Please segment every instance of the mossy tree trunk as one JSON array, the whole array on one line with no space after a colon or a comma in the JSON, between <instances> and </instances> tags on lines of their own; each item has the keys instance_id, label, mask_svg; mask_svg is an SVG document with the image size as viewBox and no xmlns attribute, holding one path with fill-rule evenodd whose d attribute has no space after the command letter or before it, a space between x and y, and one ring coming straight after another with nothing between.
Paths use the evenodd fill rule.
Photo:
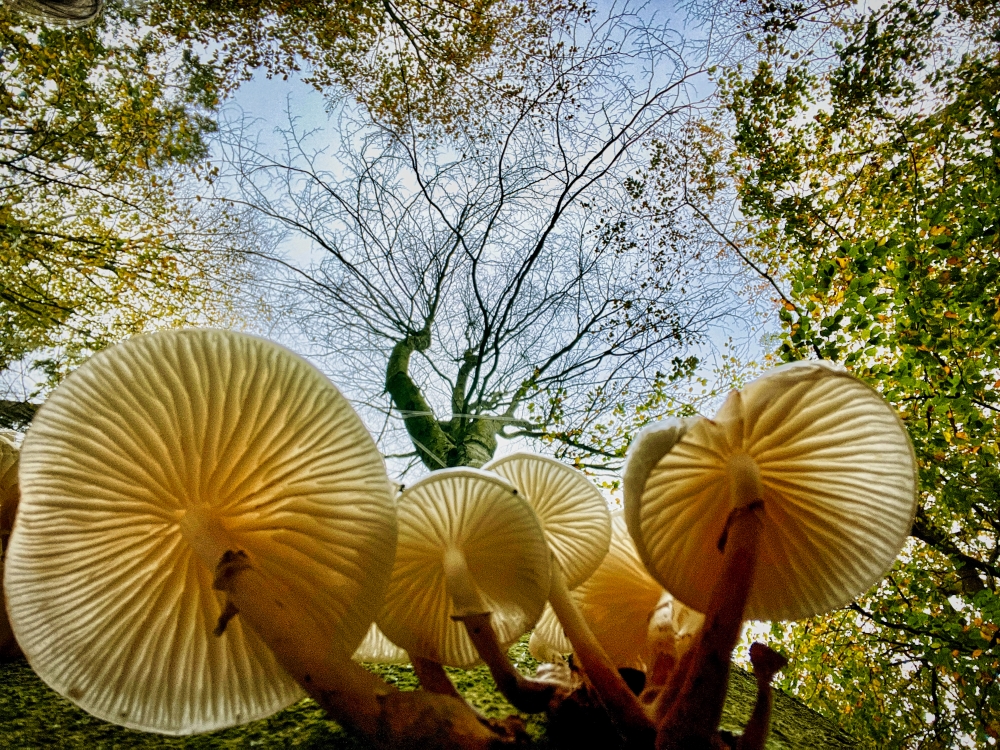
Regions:
<instances>
[{"instance_id":1,"label":"mossy tree trunk","mask_svg":"<svg viewBox=\"0 0 1000 750\"><path fill-rule=\"evenodd\" d=\"M475 414L481 406L474 402L468 395L469 377L481 361L474 350L466 351L453 387L450 419L444 420L438 419L426 397L409 372L412 353L426 351L431 345L430 320L424 329L408 335L394 345L387 361L385 385L395 407L402 415L407 432L422 463L431 470L459 466L481 467L491 459L497 447L497 437L521 400L515 394L503 417Z\"/></svg>"}]
</instances>

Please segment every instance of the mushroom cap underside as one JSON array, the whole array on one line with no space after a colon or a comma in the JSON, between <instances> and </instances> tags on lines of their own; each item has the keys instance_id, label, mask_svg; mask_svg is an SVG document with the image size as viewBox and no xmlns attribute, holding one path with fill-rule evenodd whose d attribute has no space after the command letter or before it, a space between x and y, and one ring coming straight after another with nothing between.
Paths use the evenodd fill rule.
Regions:
<instances>
[{"instance_id":1,"label":"mushroom cap underside","mask_svg":"<svg viewBox=\"0 0 1000 750\"><path fill-rule=\"evenodd\" d=\"M567 587L572 589L587 579L597 568L608 550L611 538L611 524L607 503L600 491L583 473L557 460L535 454L521 452L502 457L482 467L501 476L513 484L534 508L556 561L565 577Z\"/></svg>"},{"instance_id":2,"label":"mushroom cap underside","mask_svg":"<svg viewBox=\"0 0 1000 750\"><path fill-rule=\"evenodd\" d=\"M397 500L399 531L396 559L378 626L391 641L411 654L451 666L468 667L479 662L479 656L461 623L452 619L459 611L446 583L445 559L464 561L473 595L478 596L487 611L501 646L505 649L535 624L547 599L550 582L550 553L533 510L509 483L494 474L482 470L458 468L435 471L404 490Z\"/></svg>"},{"instance_id":3,"label":"mushroom cap underside","mask_svg":"<svg viewBox=\"0 0 1000 750\"><path fill-rule=\"evenodd\" d=\"M723 562L719 546L730 511L757 493L763 502L763 524L756 572L746 609L746 619L798 619L842 607L883 577L901 549L914 518L916 503L916 462L907 434L897 415L874 390L835 366L819 362L801 362L779 367L731 395L714 420L701 418L690 423L680 440L655 464L641 492L626 498L626 516L639 553L649 571L675 597L695 610L704 611Z\"/></svg>"},{"instance_id":4,"label":"mushroom cap underside","mask_svg":"<svg viewBox=\"0 0 1000 750\"><path fill-rule=\"evenodd\" d=\"M395 538L395 516L383 463L371 437L346 400L318 370L279 345L251 336L202 328L144 335L96 355L68 378L39 410L24 442L21 460L22 501L7 560L5 583L13 628L32 666L49 685L98 717L133 728L176 735L206 731L267 716L303 695L262 641L235 616L219 638L212 634L226 600L211 584L220 551L242 549L262 576L295 593L306 614L329 625L333 646L349 654L361 642L376 612L391 567Z\"/></svg>"}]
</instances>

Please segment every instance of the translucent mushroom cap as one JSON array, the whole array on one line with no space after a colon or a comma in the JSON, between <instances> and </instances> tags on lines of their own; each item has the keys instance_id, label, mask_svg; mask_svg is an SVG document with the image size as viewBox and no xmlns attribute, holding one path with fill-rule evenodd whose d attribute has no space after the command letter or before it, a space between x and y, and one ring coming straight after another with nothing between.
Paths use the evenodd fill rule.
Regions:
<instances>
[{"instance_id":1,"label":"translucent mushroom cap","mask_svg":"<svg viewBox=\"0 0 1000 750\"><path fill-rule=\"evenodd\" d=\"M226 599L211 587L216 562L226 549L242 549L262 576L291 592L304 614L330 624L331 647L348 655L359 645L376 613L391 568L395 539L395 516L383 462L368 432L346 400L318 370L282 347L257 337L215 330L181 330L141 336L94 356L58 387L36 414L20 455L22 500L8 555L5 584L14 631L34 670L52 687L97 717L133 728L172 734L207 731L267 716L303 695L259 638L234 616L221 636L212 635Z\"/></svg>"},{"instance_id":2,"label":"translucent mushroom cap","mask_svg":"<svg viewBox=\"0 0 1000 750\"><path fill-rule=\"evenodd\" d=\"M587 579L596 569L608 551L611 538L611 521L606 501L595 485L581 472L555 459L529 453L515 453L493 461L482 467L503 477L513 484L535 510L553 554L565 577L567 587L572 589Z\"/></svg>"},{"instance_id":3,"label":"translucent mushroom cap","mask_svg":"<svg viewBox=\"0 0 1000 750\"><path fill-rule=\"evenodd\" d=\"M891 566L910 529L916 509L916 465L909 439L897 415L875 391L836 366L824 362L804 361L775 368L740 391L732 393L714 420L700 419L687 423L679 441L655 463L643 486L626 489L625 517L641 558L653 576L680 601L703 612L722 564L719 542L728 516L735 507L762 499L764 518L758 565L746 610L747 619L800 619L845 605L880 579ZM642 444L633 446L629 455L642 455Z\"/></svg>"},{"instance_id":4,"label":"translucent mushroom cap","mask_svg":"<svg viewBox=\"0 0 1000 750\"><path fill-rule=\"evenodd\" d=\"M646 668L647 631L649 620L664 593L663 587L649 575L638 556L621 512L611 514L612 532L610 549L592 576L571 592L583 616L614 665L618 667ZM552 654L569 652L573 650L551 608L547 606L532 635L532 653L542 660L552 660Z\"/></svg>"},{"instance_id":5,"label":"translucent mushroom cap","mask_svg":"<svg viewBox=\"0 0 1000 750\"><path fill-rule=\"evenodd\" d=\"M509 483L494 474L479 470L458 468L433 472L405 489L398 499L399 534L395 563L378 625L389 639L408 653L450 666L469 667L480 659L462 624L451 619L463 608L449 593L446 583L446 562L466 566L471 582L468 594L492 614L491 621L501 646L506 648L535 624L547 599L550 582L550 554L541 528L531 508Z\"/></svg>"},{"instance_id":6,"label":"translucent mushroom cap","mask_svg":"<svg viewBox=\"0 0 1000 750\"><path fill-rule=\"evenodd\" d=\"M405 664L411 662L406 651L393 644L381 631L374 622L362 642L355 651L352 657L354 661L385 664Z\"/></svg>"}]
</instances>

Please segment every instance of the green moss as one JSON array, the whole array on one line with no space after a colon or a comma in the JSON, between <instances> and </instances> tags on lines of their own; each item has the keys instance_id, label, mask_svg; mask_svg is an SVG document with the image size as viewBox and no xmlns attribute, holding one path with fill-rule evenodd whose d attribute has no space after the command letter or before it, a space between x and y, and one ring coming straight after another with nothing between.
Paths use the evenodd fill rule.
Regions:
<instances>
[{"instance_id":1,"label":"green moss","mask_svg":"<svg viewBox=\"0 0 1000 750\"><path fill-rule=\"evenodd\" d=\"M325 718L323 712L308 698L269 718L238 727L192 737L172 738L124 729L88 715L44 685L24 661L0 665L0 747L14 749L48 747L87 750L122 748L225 748L272 747L335 750L364 750L366 743ZM847 748L855 746L836 726L788 696L778 694L769 750L808 748ZM471 670L447 670L463 695L485 715L499 718L516 712L496 691L485 666ZM734 669L723 727L738 731L751 712L756 691L751 676ZM401 689L414 689L418 684L411 667L405 666L372 665L372 670ZM536 664L526 649L526 638L511 648L511 658L522 672L533 674ZM548 750L543 717L523 715L539 750Z\"/></svg>"}]
</instances>

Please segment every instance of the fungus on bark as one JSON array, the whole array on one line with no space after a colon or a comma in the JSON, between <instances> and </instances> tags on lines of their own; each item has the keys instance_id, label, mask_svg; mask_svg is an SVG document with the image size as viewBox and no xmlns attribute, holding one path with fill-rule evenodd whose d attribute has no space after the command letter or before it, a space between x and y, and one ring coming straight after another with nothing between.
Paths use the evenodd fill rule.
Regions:
<instances>
[{"instance_id":1,"label":"fungus on bark","mask_svg":"<svg viewBox=\"0 0 1000 750\"><path fill-rule=\"evenodd\" d=\"M660 444L654 451L640 443L631 449L637 464L625 467L625 517L639 553L650 573L679 600L706 614L706 622L687 667L678 671L657 711L657 748L680 747L708 741L720 718L731 654L744 619L790 619L811 616L846 604L885 575L902 546L915 514L916 464L906 432L895 413L876 392L836 366L822 362L799 362L776 368L729 397L714 420L699 419L665 425L650 433L659 436Z\"/></svg>"}]
</instances>

